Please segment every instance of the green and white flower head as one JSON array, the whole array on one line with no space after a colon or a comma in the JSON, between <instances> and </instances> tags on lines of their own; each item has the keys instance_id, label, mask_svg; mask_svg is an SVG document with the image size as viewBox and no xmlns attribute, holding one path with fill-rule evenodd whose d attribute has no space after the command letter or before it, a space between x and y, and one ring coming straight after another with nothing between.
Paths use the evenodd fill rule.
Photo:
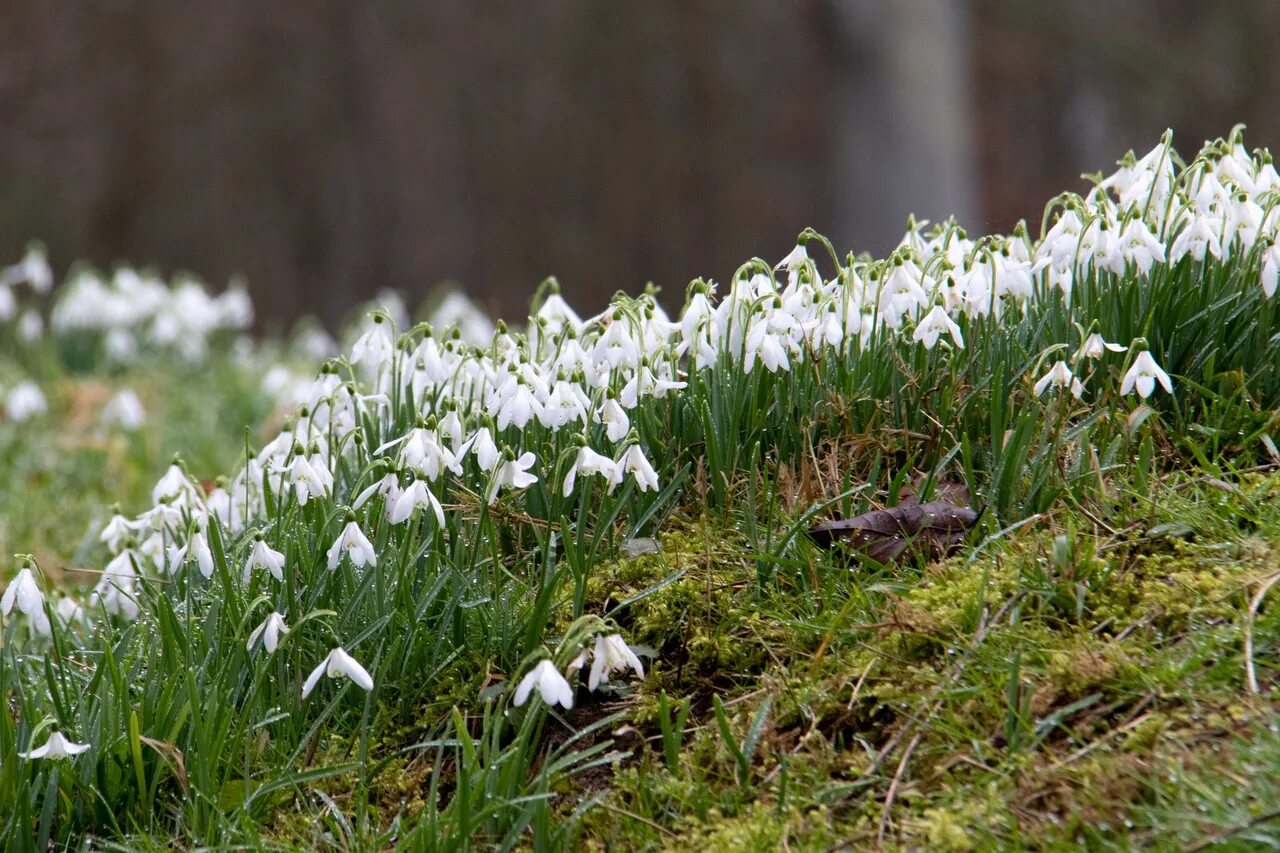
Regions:
<instances>
[{"instance_id":1,"label":"green and white flower head","mask_svg":"<svg viewBox=\"0 0 1280 853\"><path fill-rule=\"evenodd\" d=\"M362 689L369 691L373 689L373 679L366 669L341 647L336 647L316 666L305 681L302 689L301 698L305 699L312 693L322 677L349 679Z\"/></svg>"},{"instance_id":2,"label":"green and white flower head","mask_svg":"<svg viewBox=\"0 0 1280 853\"><path fill-rule=\"evenodd\" d=\"M45 743L41 746L18 754L22 758L30 760L41 759L56 759L73 757L88 750L90 745L71 741L55 730L49 736Z\"/></svg>"},{"instance_id":3,"label":"green and white flower head","mask_svg":"<svg viewBox=\"0 0 1280 853\"><path fill-rule=\"evenodd\" d=\"M1157 383L1168 393L1174 393L1170 377L1156 362L1148 350L1142 350L1136 357L1131 367L1123 378L1120 391L1121 395L1126 395L1136 391L1143 400L1152 394Z\"/></svg>"},{"instance_id":4,"label":"green and white flower head","mask_svg":"<svg viewBox=\"0 0 1280 853\"><path fill-rule=\"evenodd\" d=\"M377 561L376 555L372 544L361 530L354 517L354 513L349 513L347 523L328 551L327 562L330 571L335 570L346 555L355 567L375 566Z\"/></svg>"},{"instance_id":5,"label":"green and white flower head","mask_svg":"<svg viewBox=\"0 0 1280 853\"><path fill-rule=\"evenodd\" d=\"M15 608L28 617L32 630L41 635L48 636L51 632L50 623L44 607L45 598L30 567L24 567L10 582L0 600L0 613L7 617Z\"/></svg>"},{"instance_id":6,"label":"green and white flower head","mask_svg":"<svg viewBox=\"0 0 1280 853\"><path fill-rule=\"evenodd\" d=\"M592 656L592 664L588 678L588 688L593 691L607 683L612 674L630 669L640 678L644 678L644 669L639 659L627 644L620 634L601 635L597 636Z\"/></svg>"},{"instance_id":7,"label":"green and white flower head","mask_svg":"<svg viewBox=\"0 0 1280 853\"><path fill-rule=\"evenodd\" d=\"M573 705L573 689L551 660L543 658L522 679L516 689L512 703L517 707L523 706L528 700L535 688L548 706L560 705L566 709L571 709Z\"/></svg>"},{"instance_id":8,"label":"green and white flower head","mask_svg":"<svg viewBox=\"0 0 1280 853\"><path fill-rule=\"evenodd\" d=\"M246 647L249 651L252 651L258 639L262 638L262 646L268 654L273 654L276 650L281 636L289 633L290 630L282 615L273 611L269 616L253 630L247 640Z\"/></svg>"},{"instance_id":9,"label":"green and white flower head","mask_svg":"<svg viewBox=\"0 0 1280 853\"><path fill-rule=\"evenodd\" d=\"M1080 398L1083 393L1083 385L1063 360L1058 360L1047 373L1036 382L1033 391L1038 396L1042 396L1048 388L1069 389L1073 397Z\"/></svg>"}]
</instances>

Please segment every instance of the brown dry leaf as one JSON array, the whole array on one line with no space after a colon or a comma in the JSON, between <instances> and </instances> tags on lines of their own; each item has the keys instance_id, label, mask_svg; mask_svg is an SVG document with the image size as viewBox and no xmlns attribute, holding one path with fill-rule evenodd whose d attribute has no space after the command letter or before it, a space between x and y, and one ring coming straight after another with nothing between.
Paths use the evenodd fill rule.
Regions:
<instances>
[{"instance_id":1,"label":"brown dry leaf","mask_svg":"<svg viewBox=\"0 0 1280 853\"><path fill-rule=\"evenodd\" d=\"M947 501L938 500L925 503L870 511L850 519L824 522L809 528L809 535L823 548L841 542L882 564L922 555L930 561L949 555L957 549L970 529L977 523L980 513Z\"/></svg>"}]
</instances>

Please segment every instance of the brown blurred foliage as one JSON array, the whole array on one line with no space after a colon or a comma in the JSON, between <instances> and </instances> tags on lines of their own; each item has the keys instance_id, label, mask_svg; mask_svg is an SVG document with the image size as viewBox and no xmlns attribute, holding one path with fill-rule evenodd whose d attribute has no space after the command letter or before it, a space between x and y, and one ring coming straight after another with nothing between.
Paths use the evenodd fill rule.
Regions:
<instances>
[{"instance_id":1,"label":"brown blurred foliage","mask_svg":"<svg viewBox=\"0 0 1280 853\"><path fill-rule=\"evenodd\" d=\"M784 255L799 229L812 224L844 246L885 251L911 207L969 211L978 227L1007 227L1019 216L1038 218L1042 203L1084 171L1104 167L1128 146L1150 146L1166 125L1174 126L1185 149L1246 119L1255 145L1280 141L1273 103L1280 83L1269 52L1280 34L1280 4L1259 0L1218 4L1178 0L1052 4L1029 0L811 0L619 4L581 0L485 3L220 0L216 2L8 0L0 16L0 258L15 258L28 238L46 239L59 267L80 256L105 266L117 258L196 271L217 283L238 270L248 274L261 314L284 321L309 310L332 322L357 299L391 286L418 298L441 280L455 279L495 310L517 312L540 277L554 273L583 308L599 307L612 292L656 281L675 299L693 276L727 277L745 258Z\"/></svg>"}]
</instances>

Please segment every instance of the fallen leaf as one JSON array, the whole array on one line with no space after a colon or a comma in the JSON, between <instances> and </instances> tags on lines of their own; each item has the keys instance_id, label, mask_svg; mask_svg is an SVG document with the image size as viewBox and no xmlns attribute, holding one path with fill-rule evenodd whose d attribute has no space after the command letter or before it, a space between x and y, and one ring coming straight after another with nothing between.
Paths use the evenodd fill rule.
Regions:
<instances>
[{"instance_id":1,"label":"fallen leaf","mask_svg":"<svg viewBox=\"0 0 1280 853\"><path fill-rule=\"evenodd\" d=\"M882 564L919 555L930 561L944 557L954 552L977 522L981 513L970 508L939 500L925 503L871 511L849 519L823 522L809 528L809 535L820 547L830 547L840 542Z\"/></svg>"}]
</instances>

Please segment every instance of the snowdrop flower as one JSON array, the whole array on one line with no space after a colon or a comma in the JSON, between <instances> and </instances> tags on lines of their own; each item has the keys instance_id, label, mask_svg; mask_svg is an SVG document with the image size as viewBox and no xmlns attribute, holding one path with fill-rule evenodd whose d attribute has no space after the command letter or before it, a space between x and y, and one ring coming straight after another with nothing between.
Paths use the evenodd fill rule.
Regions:
<instances>
[{"instance_id":1,"label":"snowdrop flower","mask_svg":"<svg viewBox=\"0 0 1280 853\"><path fill-rule=\"evenodd\" d=\"M373 690L373 679L364 667L339 646L330 652L310 674L304 683L300 698L305 699L312 693L322 676L333 678L345 677L350 679L358 686L367 691Z\"/></svg>"},{"instance_id":2,"label":"snowdrop flower","mask_svg":"<svg viewBox=\"0 0 1280 853\"><path fill-rule=\"evenodd\" d=\"M486 498L488 503L493 503L500 488L520 489L531 485L538 481L538 477L528 472L537 459L533 452L526 452L516 459L506 459L498 468L496 473L492 476Z\"/></svg>"},{"instance_id":3,"label":"snowdrop flower","mask_svg":"<svg viewBox=\"0 0 1280 853\"><path fill-rule=\"evenodd\" d=\"M1261 270L1260 282L1265 295L1270 298L1276 294L1278 280L1280 282L1280 243L1273 242L1266 250L1263 255L1263 262Z\"/></svg>"},{"instance_id":4,"label":"snowdrop flower","mask_svg":"<svg viewBox=\"0 0 1280 853\"><path fill-rule=\"evenodd\" d=\"M401 492L399 477L396 472L390 471L382 478L363 490L352 504L352 508L358 510L375 494L383 495L387 508L392 507L400 496Z\"/></svg>"},{"instance_id":5,"label":"snowdrop flower","mask_svg":"<svg viewBox=\"0 0 1280 853\"><path fill-rule=\"evenodd\" d=\"M394 352L394 343L384 317L375 315L369 328L363 333L352 347L350 359L352 364L368 364L376 366L390 361Z\"/></svg>"},{"instance_id":6,"label":"snowdrop flower","mask_svg":"<svg viewBox=\"0 0 1280 853\"><path fill-rule=\"evenodd\" d=\"M199 570L206 579L211 578L214 568L214 560L205 535L202 531L197 530L192 533L186 549L188 553L196 559Z\"/></svg>"},{"instance_id":7,"label":"snowdrop flower","mask_svg":"<svg viewBox=\"0 0 1280 853\"><path fill-rule=\"evenodd\" d=\"M47 402L38 385L30 381L24 381L13 388L5 398L5 409L10 419L16 422L23 422L47 412Z\"/></svg>"},{"instance_id":8,"label":"snowdrop flower","mask_svg":"<svg viewBox=\"0 0 1280 853\"><path fill-rule=\"evenodd\" d=\"M137 619L138 609L136 578L137 571L135 566L139 561L138 556L132 549L125 549L107 564L89 599L90 607L102 606L109 614L122 615L131 620Z\"/></svg>"},{"instance_id":9,"label":"snowdrop flower","mask_svg":"<svg viewBox=\"0 0 1280 853\"><path fill-rule=\"evenodd\" d=\"M1076 354L1076 358L1098 359L1104 355L1104 351L1121 352L1127 351L1127 347L1118 344L1105 341L1100 333L1091 333L1084 341Z\"/></svg>"},{"instance_id":10,"label":"snowdrop flower","mask_svg":"<svg viewBox=\"0 0 1280 853\"><path fill-rule=\"evenodd\" d=\"M252 651L255 644L260 636L263 641L263 647L269 655L276 651L281 635L289 633L290 630L283 618L278 612L273 612L252 631L246 645L247 650Z\"/></svg>"},{"instance_id":11,"label":"snowdrop flower","mask_svg":"<svg viewBox=\"0 0 1280 853\"><path fill-rule=\"evenodd\" d=\"M1137 217L1129 221L1120 238L1120 249L1125 259L1133 264L1145 274L1149 273L1155 262L1165 262L1164 245L1158 241L1144 222Z\"/></svg>"},{"instance_id":12,"label":"snowdrop flower","mask_svg":"<svg viewBox=\"0 0 1280 853\"><path fill-rule=\"evenodd\" d=\"M283 571L285 562L284 554L271 548L260 533L256 538L243 572L243 582L248 585L252 570L261 569L268 571L277 581L284 581Z\"/></svg>"},{"instance_id":13,"label":"snowdrop flower","mask_svg":"<svg viewBox=\"0 0 1280 853\"><path fill-rule=\"evenodd\" d=\"M1176 264L1189 254L1197 261L1203 261L1207 253L1220 260L1223 255L1222 247L1215 230L1222 224L1215 218L1207 216L1193 216L1176 238L1169 253L1169 263Z\"/></svg>"},{"instance_id":14,"label":"snowdrop flower","mask_svg":"<svg viewBox=\"0 0 1280 853\"><path fill-rule=\"evenodd\" d=\"M51 633L49 620L44 608L44 596L40 589L30 568L23 568L9 584L0 600L0 614L8 616L15 606L30 619L32 628L39 634L47 636Z\"/></svg>"},{"instance_id":15,"label":"snowdrop flower","mask_svg":"<svg viewBox=\"0 0 1280 853\"><path fill-rule=\"evenodd\" d=\"M599 686L608 682L610 676L613 672L624 671L628 668L632 669L640 678L644 678L644 669L638 658L618 633L607 636L601 635L597 637L593 655L593 661L588 680L588 688L594 692Z\"/></svg>"},{"instance_id":16,"label":"snowdrop flower","mask_svg":"<svg viewBox=\"0 0 1280 853\"><path fill-rule=\"evenodd\" d=\"M112 517L102 531L99 538L113 554L119 553L123 546L133 535L138 525L116 512Z\"/></svg>"},{"instance_id":17,"label":"snowdrop flower","mask_svg":"<svg viewBox=\"0 0 1280 853\"><path fill-rule=\"evenodd\" d=\"M299 452L294 458L288 469L289 478L299 505L304 507L312 495L323 497L328 495L332 481L326 465L316 466L306 457Z\"/></svg>"},{"instance_id":18,"label":"snowdrop flower","mask_svg":"<svg viewBox=\"0 0 1280 853\"><path fill-rule=\"evenodd\" d=\"M948 332L957 346L963 348L964 344L960 328L950 317L942 306L938 305L933 308L920 322L913 333L913 340L924 344L927 349L932 349L941 335Z\"/></svg>"},{"instance_id":19,"label":"snowdrop flower","mask_svg":"<svg viewBox=\"0 0 1280 853\"><path fill-rule=\"evenodd\" d=\"M618 463L611 459L596 452L584 445L579 451L565 478L563 489L563 497L569 497L573 490L578 474L589 475L594 474L604 476L611 484L621 479Z\"/></svg>"},{"instance_id":20,"label":"snowdrop flower","mask_svg":"<svg viewBox=\"0 0 1280 853\"><path fill-rule=\"evenodd\" d=\"M89 744L76 743L67 739L58 731L54 731L49 736L45 743L39 747L26 752L19 753L19 757L30 760L48 758L54 759L71 757L82 753L91 748Z\"/></svg>"},{"instance_id":21,"label":"snowdrop flower","mask_svg":"<svg viewBox=\"0 0 1280 853\"><path fill-rule=\"evenodd\" d=\"M628 415L616 399L609 397L601 408L594 416L595 421L604 425L606 429L606 435L610 441L617 443L623 440L630 431L630 423Z\"/></svg>"},{"instance_id":22,"label":"snowdrop flower","mask_svg":"<svg viewBox=\"0 0 1280 853\"><path fill-rule=\"evenodd\" d=\"M625 475L632 475L641 491L653 490L657 491L659 487L658 478L656 472L638 444L632 443L622 454L617 461L619 471L613 485L617 485Z\"/></svg>"},{"instance_id":23,"label":"snowdrop flower","mask_svg":"<svg viewBox=\"0 0 1280 853\"><path fill-rule=\"evenodd\" d=\"M488 428L480 427L468 440L466 444L474 456L481 470L487 472L493 472L501 458L501 454L496 445Z\"/></svg>"},{"instance_id":24,"label":"snowdrop flower","mask_svg":"<svg viewBox=\"0 0 1280 853\"><path fill-rule=\"evenodd\" d=\"M1155 361L1149 351L1144 350L1137 355L1132 366L1123 379L1120 391L1121 395L1127 395L1136 389L1141 398L1145 399L1153 392L1157 381L1169 393L1173 392L1172 384L1169 376Z\"/></svg>"},{"instance_id":25,"label":"snowdrop flower","mask_svg":"<svg viewBox=\"0 0 1280 853\"><path fill-rule=\"evenodd\" d=\"M178 503L195 496L195 488L181 467L176 464L171 464L163 475L153 488L151 495L153 503L158 504L168 501Z\"/></svg>"},{"instance_id":26,"label":"snowdrop flower","mask_svg":"<svg viewBox=\"0 0 1280 853\"><path fill-rule=\"evenodd\" d=\"M355 567L376 566L376 556L372 544L360 529L354 518L350 517L344 529L328 551L328 567L330 571L335 570L342 560L344 555L349 555L352 563Z\"/></svg>"},{"instance_id":27,"label":"snowdrop flower","mask_svg":"<svg viewBox=\"0 0 1280 853\"><path fill-rule=\"evenodd\" d=\"M573 704L573 689L549 659L543 659L529 672L524 676L517 687L512 703L517 707L524 706L532 692L536 687L544 702L553 707L558 704L569 710Z\"/></svg>"},{"instance_id":28,"label":"snowdrop flower","mask_svg":"<svg viewBox=\"0 0 1280 853\"><path fill-rule=\"evenodd\" d=\"M64 624L69 625L76 623L81 623L85 621L85 614L83 606L74 598L68 596L59 599L55 607L55 611Z\"/></svg>"},{"instance_id":29,"label":"snowdrop flower","mask_svg":"<svg viewBox=\"0 0 1280 853\"><path fill-rule=\"evenodd\" d=\"M102 413L102 417L105 423L118 426L127 431L137 431L145 421L145 412L140 401L135 392L127 388L117 393L105 406Z\"/></svg>"},{"instance_id":30,"label":"snowdrop flower","mask_svg":"<svg viewBox=\"0 0 1280 853\"><path fill-rule=\"evenodd\" d=\"M44 324L40 314L33 309L28 309L19 317L17 328L18 337L25 343L32 344L37 342L43 337L44 329Z\"/></svg>"},{"instance_id":31,"label":"snowdrop flower","mask_svg":"<svg viewBox=\"0 0 1280 853\"><path fill-rule=\"evenodd\" d=\"M1058 360L1046 374L1034 384L1034 393L1040 397L1049 387L1058 388L1069 388L1073 397L1080 398L1083 392L1083 386L1079 379L1075 377L1071 370L1064 361Z\"/></svg>"},{"instance_id":32,"label":"snowdrop flower","mask_svg":"<svg viewBox=\"0 0 1280 853\"><path fill-rule=\"evenodd\" d=\"M414 480L400 495L393 504L388 505L388 520L390 524L397 525L406 522L418 508L425 507L430 508L434 514L439 526L444 527L445 519L442 507L438 500L430 490L425 482L421 480Z\"/></svg>"}]
</instances>

